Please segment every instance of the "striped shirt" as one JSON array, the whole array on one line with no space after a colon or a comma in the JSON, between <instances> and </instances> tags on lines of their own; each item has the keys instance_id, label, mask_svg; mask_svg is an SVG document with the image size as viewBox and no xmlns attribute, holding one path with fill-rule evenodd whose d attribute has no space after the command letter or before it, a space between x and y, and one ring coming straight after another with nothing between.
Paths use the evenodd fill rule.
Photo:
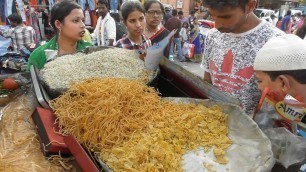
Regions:
<instances>
[{"instance_id":1,"label":"striped shirt","mask_svg":"<svg viewBox=\"0 0 306 172\"><path fill-rule=\"evenodd\" d=\"M31 43L34 43L34 29L32 27L28 26L18 26L12 29L11 35L12 43L14 51L18 51L24 47L28 47Z\"/></svg>"}]
</instances>

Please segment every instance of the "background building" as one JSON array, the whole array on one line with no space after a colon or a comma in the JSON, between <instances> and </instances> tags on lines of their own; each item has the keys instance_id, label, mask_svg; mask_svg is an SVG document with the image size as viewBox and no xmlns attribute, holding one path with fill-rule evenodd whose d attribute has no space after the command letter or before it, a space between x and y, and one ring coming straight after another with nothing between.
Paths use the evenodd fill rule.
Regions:
<instances>
[{"instance_id":1,"label":"background building","mask_svg":"<svg viewBox=\"0 0 306 172\"><path fill-rule=\"evenodd\" d=\"M183 11L185 16L188 16L190 12L191 11L197 9L198 3L202 3L201 2L200 0L160 0L160 2L164 4L168 4L172 6L173 8L178 9L178 11L182 10Z\"/></svg>"}]
</instances>

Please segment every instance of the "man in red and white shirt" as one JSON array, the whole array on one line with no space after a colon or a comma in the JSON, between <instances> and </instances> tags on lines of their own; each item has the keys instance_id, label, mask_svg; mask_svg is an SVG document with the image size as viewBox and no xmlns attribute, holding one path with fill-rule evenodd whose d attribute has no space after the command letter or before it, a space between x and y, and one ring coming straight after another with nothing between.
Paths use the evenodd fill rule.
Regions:
<instances>
[{"instance_id":1,"label":"man in red and white shirt","mask_svg":"<svg viewBox=\"0 0 306 172\"><path fill-rule=\"evenodd\" d=\"M204 0L204 3L215 22L215 28L209 31L206 37L204 48L204 52L201 66L205 71L203 79L211 83L218 89L240 100L242 107L248 115L252 115L257 105L261 95L254 76L253 62L259 49L271 38L285 34L284 33L264 20L260 20L253 12L257 2L256 0L241 1L237 0Z\"/></svg>"}]
</instances>

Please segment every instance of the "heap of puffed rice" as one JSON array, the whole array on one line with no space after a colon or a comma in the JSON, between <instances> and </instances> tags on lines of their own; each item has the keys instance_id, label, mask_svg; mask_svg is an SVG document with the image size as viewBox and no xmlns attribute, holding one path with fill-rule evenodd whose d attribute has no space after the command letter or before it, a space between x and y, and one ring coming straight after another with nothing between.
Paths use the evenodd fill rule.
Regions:
<instances>
[{"instance_id":1,"label":"heap of puffed rice","mask_svg":"<svg viewBox=\"0 0 306 172\"><path fill-rule=\"evenodd\" d=\"M40 76L46 85L52 90L68 90L70 81L76 82L80 81L86 78L96 77L100 78L109 77L128 78L135 79L141 79L148 82L150 75L144 66L144 61L138 58L139 54L135 53L135 51L117 48L111 48L104 50L95 52L88 54L79 53L71 55L67 55L59 57L52 61L46 64L41 71Z\"/></svg>"}]
</instances>

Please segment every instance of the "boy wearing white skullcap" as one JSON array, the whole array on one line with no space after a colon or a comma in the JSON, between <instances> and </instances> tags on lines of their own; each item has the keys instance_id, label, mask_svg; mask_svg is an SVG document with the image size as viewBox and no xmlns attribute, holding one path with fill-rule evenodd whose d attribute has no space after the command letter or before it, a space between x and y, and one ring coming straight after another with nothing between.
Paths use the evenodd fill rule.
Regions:
<instances>
[{"instance_id":1,"label":"boy wearing white skullcap","mask_svg":"<svg viewBox=\"0 0 306 172\"><path fill-rule=\"evenodd\" d=\"M264 88L268 88L271 89L288 94L294 97L300 97L305 104L306 102L306 41L299 38L298 36L290 34L285 35L277 37L271 39L261 48L257 54L255 59L254 64L255 75L258 81L258 85L259 89L263 91Z\"/></svg>"},{"instance_id":2,"label":"boy wearing white skullcap","mask_svg":"<svg viewBox=\"0 0 306 172\"><path fill-rule=\"evenodd\" d=\"M306 41L295 35L287 34L287 35L276 37L269 40L257 53L254 63L255 76L258 81L258 87L262 92L262 96L259 102L256 113L255 113L253 118L254 120L271 141L275 159L287 168L290 164L303 162L304 158L297 160L291 157L292 162L286 161L282 161L292 155L305 155L305 150L298 145L305 145L304 141L306 141L299 136L306 138ZM294 134L292 134L283 130L286 129Z\"/></svg>"}]
</instances>

